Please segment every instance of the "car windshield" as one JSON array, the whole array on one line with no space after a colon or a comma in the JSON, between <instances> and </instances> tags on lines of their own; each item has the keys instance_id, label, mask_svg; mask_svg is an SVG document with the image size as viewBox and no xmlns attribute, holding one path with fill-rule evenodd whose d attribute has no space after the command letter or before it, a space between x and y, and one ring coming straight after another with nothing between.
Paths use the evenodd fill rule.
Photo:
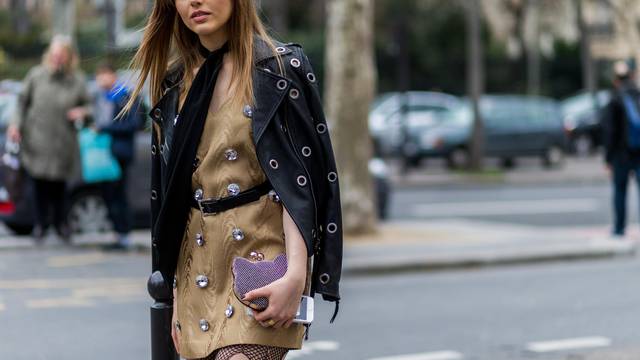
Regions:
<instances>
[{"instance_id":1,"label":"car windshield","mask_svg":"<svg viewBox=\"0 0 640 360\"><path fill-rule=\"evenodd\" d=\"M454 108L446 112L443 112L439 117L441 120L441 124L448 126L468 126L471 124L473 117L471 108L469 104L465 104Z\"/></svg>"},{"instance_id":2,"label":"car windshield","mask_svg":"<svg viewBox=\"0 0 640 360\"><path fill-rule=\"evenodd\" d=\"M593 106L592 97L590 93L583 93L578 95L570 97L561 102L561 108L564 115L581 113L593 111ZM606 105L610 98L610 91L602 90L596 93L598 104L601 108Z\"/></svg>"},{"instance_id":3,"label":"car windshield","mask_svg":"<svg viewBox=\"0 0 640 360\"><path fill-rule=\"evenodd\" d=\"M494 126L505 126L517 124L543 124L545 125L554 123L557 119L556 113L556 107L553 102L534 98L485 98L481 103L481 109L485 123Z\"/></svg>"}]
</instances>

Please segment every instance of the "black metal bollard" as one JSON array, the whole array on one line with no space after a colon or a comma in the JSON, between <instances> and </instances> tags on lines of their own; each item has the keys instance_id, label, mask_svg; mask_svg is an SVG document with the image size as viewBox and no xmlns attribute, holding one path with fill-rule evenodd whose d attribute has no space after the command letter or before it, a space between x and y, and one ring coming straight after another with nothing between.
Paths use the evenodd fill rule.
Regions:
<instances>
[{"instance_id":1,"label":"black metal bollard","mask_svg":"<svg viewBox=\"0 0 640 360\"><path fill-rule=\"evenodd\" d=\"M172 305L172 289L164 280L161 271L155 271L150 276L148 282L148 292L155 302L151 305L150 312L151 342L151 360L179 360L179 357L175 350L171 336Z\"/></svg>"}]
</instances>

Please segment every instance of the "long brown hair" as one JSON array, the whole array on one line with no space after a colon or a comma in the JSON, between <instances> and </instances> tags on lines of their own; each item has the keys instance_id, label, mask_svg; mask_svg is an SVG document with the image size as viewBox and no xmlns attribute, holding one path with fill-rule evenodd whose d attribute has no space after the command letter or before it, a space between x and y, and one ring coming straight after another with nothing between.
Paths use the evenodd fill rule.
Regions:
<instances>
[{"instance_id":1,"label":"long brown hair","mask_svg":"<svg viewBox=\"0 0 640 360\"><path fill-rule=\"evenodd\" d=\"M181 81L183 82L181 98L185 96L189 86L194 78L193 70L200 65L202 58L198 50L199 44L199 37L185 25L177 12L175 5L175 0L156 0L145 27L142 41L130 64L132 68L140 71L136 86L128 103L123 112L130 110L136 97L140 94L146 80L150 80L150 92L151 102L155 104L162 97L162 83L170 68L179 67L183 69ZM234 92L231 97L238 102L253 102L254 96L252 83L254 35L256 35L266 41L271 50L278 60L282 70L281 61L277 53L272 39L267 33L258 13L253 0L231 0L233 7L232 14L227 24L229 37L229 53L234 62L231 84Z\"/></svg>"}]
</instances>

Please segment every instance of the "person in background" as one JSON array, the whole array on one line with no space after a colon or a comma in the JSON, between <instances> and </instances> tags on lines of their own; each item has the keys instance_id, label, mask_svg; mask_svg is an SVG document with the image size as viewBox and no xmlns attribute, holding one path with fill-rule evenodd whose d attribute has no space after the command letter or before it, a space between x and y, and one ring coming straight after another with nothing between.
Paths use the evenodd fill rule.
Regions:
<instances>
[{"instance_id":1,"label":"person in background","mask_svg":"<svg viewBox=\"0 0 640 360\"><path fill-rule=\"evenodd\" d=\"M135 133L141 127L142 117L138 101L130 111L121 114L122 110L127 103L130 95L128 90L121 82L119 84L115 67L109 63L103 63L96 69L96 82L100 90L96 98L95 106L94 127L97 131L111 134L112 142L111 151L121 167L122 175L119 180L102 184L103 197L107 205L110 219L117 234L117 241L106 249L121 250L127 250L130 246L129 234L130 230L130 212L127 197L128 170L134 159L134 145Z\"/></svg>"},{"instance_id":2,"label":"person in background","mask_svg":"<svg viewBox=\"0 0 640 360\"><path fill-rule=\"evenodd\" d=\"M614 94L609 104L603 109L602 124L606 166L611 175L613 186L614 223L613 234L614 238L623 238L625 233L626 219L626 206L627 190L630 173L634 175L640 186L640 92L635 82L635 73L626 62L620 61L614 64Z\"/></svg>"},{"instance_id":3,"label":"person in background","mask_svg":"<svg viewBox=\"0 0 640 360\"><path fill-rule=\"evenodd\" d=\"M77 137L77 124L82 122L90 111L90 99L83 74L78 70L78 55L70 39L63 36L56 36L52 40L43 57L42 64L30 69L23 82L23 89L19 97L15 115L7 129L7 136L10 140L21 143L21 161L34 183L34 198L35 220L33 235L37 242L41 244L49 222L49 212L53 209L53 225L63 241L70 242L71 231L66 218L66 182L78 174L79 168L79 153Z\"/></svg>"}]
</instances>

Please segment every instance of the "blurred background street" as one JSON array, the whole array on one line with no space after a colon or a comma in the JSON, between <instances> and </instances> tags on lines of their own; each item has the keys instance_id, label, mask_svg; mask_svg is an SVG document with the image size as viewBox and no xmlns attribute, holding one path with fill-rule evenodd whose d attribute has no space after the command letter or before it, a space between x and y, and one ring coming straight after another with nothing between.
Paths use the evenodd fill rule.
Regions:
<instances>
[{"instance_id":1,"label":"blurred background street","mask_svg":"<svg viewBox=\"0 0 640 360\"><path fill-rule=\"evenodd\" d=\"M315 320L301 350L290 352L286 359L383 360L640 360L640 289L638 285L640 230L640 95L636 77L640 56L640 2L633 0L256 0L274 38L303 45L320 88L338 167L345 234L340 310L335 322L329 325L334 305L315 296ZM151 359L148 278L151 273L150 196L151 124L149 90L144 88L136 110L129 113L125 156L95 139L114 132L113 112L119 90L129 91L138 72L128 68L155 0L0 0L0 360ZM46 66L76 71L76 92L66 83L61 91L47 91L45 111L31 111L34 71ZM43 146L42 167L64 160L77 165L73 172L65 167L53 181L25 161L26 126L56 113L63 114L30 130L43 133L32 145ZM95 179L88 175L87 153L97 149L118 163L115 167L128 173ZM57 129L45 129L54 120L64 125Z\"/></svg>"}]
</instances>

